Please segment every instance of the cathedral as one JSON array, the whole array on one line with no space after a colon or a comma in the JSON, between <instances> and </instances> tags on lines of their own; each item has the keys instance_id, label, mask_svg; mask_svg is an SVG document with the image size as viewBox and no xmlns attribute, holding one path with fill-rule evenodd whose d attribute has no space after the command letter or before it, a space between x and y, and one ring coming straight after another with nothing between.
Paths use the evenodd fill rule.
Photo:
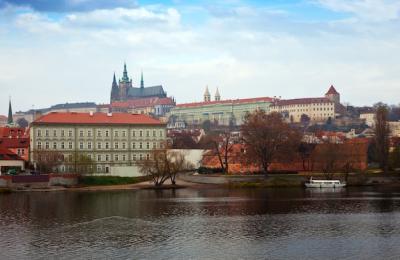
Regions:
<instances>
[{"instance_id":1,"label":"cathedral","mask_svg":"<svg viewBox=\"0 0 400 260\"><path fill-rule=\"evenodd\" d=\"M166 93L161 85L148 87L144 87L143 72L141 75L140 87L133 87L132 83L132 79L129 78L127 71L126 64L124 64L124 69L122 78L117 82L116 77L114 72L112 85L111 92L110 102L121 101L126 101L135 99L150 98L158 97L159 98L163 98L167 97L167 93Z\"/></svg>"}]
</instances>

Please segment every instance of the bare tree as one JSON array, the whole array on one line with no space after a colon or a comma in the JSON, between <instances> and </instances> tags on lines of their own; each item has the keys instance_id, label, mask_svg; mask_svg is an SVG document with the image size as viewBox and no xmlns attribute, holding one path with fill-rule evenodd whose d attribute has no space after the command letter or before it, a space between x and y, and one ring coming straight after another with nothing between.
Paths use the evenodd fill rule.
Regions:
<instances>
[{"instance_id":1,"label":"bare tree","mask_svg":"<svg viewBox=\"0 0 400 260\"><path fill-rule=\"evenodd\" d=\"M45 173L50 173L54 171L57 167L63 163L64 159L64 157L62 153L54 151L42 150L37 150L33 155L34 162L36 163L36 166L39 171Z\"/></svg>"},{"instance_id":2,"label":"bare tree","mask_svg":"<svg viewBox=\"0 0 400 260\"><path fill-rule=\"evenodd\" d=\"M205 146L210 149L211 149L213 155L217 157L219 161L220 167L223 173L228 173L229 171L229 156L232 151L233 147L233 143L231 140L231 132L229 131L222 131L224 132L219 132L207 135L202 141L201 144L206 144Z\"/></svg>"},{"instance_id":3,"label":"bare tree","mask_svg":"<svg viewBox=\"0 0 400 260\"><path fill-rule=\"evenodd\" d=\"M382 169L385 174L388 170L389 162L389 140L390 130L388 122L388 108L384 105L378 105L376 112L376 120L374 129L375 133L375 137L374 139L376 147L376 153L380 168Z\"/></svg>"},{"instance_id":4,"label":"bare tree","mask_svg":"<svg viewBox=\"0 0 400 260\"><path fill-rule=\"evenodd\" d=\"M314 151L313 156L314 161L321 167L321 169L325 176L325 178L329 180L333 178L333 175L335 171L339 168L339 164L341 159L341 154L339 144L333 143L328 143L330 142L318 145Z\"/></svg>"},{"instance_id":5,"label":"bare tree","mask_svg":"<svg viewBox=\"0 0 400 260\"><path fill-rule=\"evenodd\" d=\"M247 115L242 126L242 130L243 140L246 146L246 157L249 162L258 164L265 174L268 174L268 169L273 160L289 161L296 152L301 139L301 135L297 129L291 128L289 124L283 121L281 114L277 113L266 114L264 110L258 110Z\"/></svg>"},{"instance_id":6,"label":"bare tree","mask_svg":"<svg viewBox=\"0 0 400 260\"><path fill-rule=\"evenodd\" d=\"M176 183L176 178L177 174L189 168L189 164L186 162L185 157L182 153L177 152L166 149L155 149L151 151L150 158L139 162L139 167L141 172L151 178L155 186L162 186L166 180L170 179L172 184L175 185Z\"/></svg>"}]
</instances>

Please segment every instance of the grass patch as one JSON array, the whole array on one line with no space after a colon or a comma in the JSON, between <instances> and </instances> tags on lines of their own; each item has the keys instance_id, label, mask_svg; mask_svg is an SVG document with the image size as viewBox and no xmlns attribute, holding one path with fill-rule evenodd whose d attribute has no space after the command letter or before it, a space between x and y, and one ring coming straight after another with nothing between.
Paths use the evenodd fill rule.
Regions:
<instances>
[{"instance_id":1,"label":"grass patch","mask_svg":"<svg viewBox=\"0 0 400 260\"><path fill-rule=\"evenodd\" d=\"M93 186L112 185L116 185L133 184L149 180L149 178L145 176L141 177L127 177L107 176L82 176L79 180L79 184L86 186Z\"/></svg>"}]
</instances>

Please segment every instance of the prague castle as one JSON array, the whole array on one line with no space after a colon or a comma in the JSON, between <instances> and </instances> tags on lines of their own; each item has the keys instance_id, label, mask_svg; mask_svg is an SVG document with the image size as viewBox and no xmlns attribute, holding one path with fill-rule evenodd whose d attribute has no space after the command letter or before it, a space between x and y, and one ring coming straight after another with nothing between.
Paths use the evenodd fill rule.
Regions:
<instances>
[{"instance_id":1,"label":"prague castle","mask_svg":"<svg viewBox=\"0 0 400 260\"><path fill-rule=\"evenodd\" d=\"M110 103L113 103L115 101L126 101L135 99L148 98L153 98L157 97L159 98L163 98L167 97L167 93L166 93L161 85L148 87L144 87L143 72L141 75L140 87L134 87L132 83L132 78L129 78L128 75L126 64L124 64L124 69L122 78L117 82L116 77L114 73L111 91Z\"/></svg>"}]
</instances>

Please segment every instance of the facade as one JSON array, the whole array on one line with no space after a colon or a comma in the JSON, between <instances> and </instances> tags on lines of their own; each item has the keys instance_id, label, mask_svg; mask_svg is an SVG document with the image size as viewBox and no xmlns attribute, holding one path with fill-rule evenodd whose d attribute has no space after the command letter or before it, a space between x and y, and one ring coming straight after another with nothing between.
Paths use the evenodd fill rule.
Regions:
<instances>
[{"instance_id":1,"label":"facade","mask_svg":"<svg viewBox=\"0 0 400 260\"><path fill-rule=\"evenodd\" d=\"M50 113L34 121L31 125L30 131L31 155L31 161L35 164L42 151L51 152L56 152L62 154L63 161L57 169L61 172L75 172L79 171L81 166L77 159L84 157L90 159L91 163L92 171L96 173L110 173L113 168L118 168L136 165L138 161L149 158L150 149L162 147L166 139L166 125L157 120L144 115L119 113Z\"/></svg>"},{"instance_id":2,"label":"facade","mask_svg":"<svg viewBox=\"0 0 400 260\"><path fill-rule=\"evenodd\" d=\"M167 97L167 93L166 93L161 85L148 87L144 87L143 72L141 75L140 87L134 87L132 83L132 79L128 77L128 72L125 63L124 65L123 77L117 82L116 77L114 72L112 85L111 90L110 103L117 101L125 101L133 99L146 98L156 97L163 98Z\"/></svg>"},{"instance_id":3,"label":"facade","mask_svg":"<svg viewBox=\"0 0 400 260\"><path fill-rule=\"evenodd\" d=\"M376 117L374 112L367 112L365 113L361 113L360 115L360 119L364 120L365 124L369 126L370 127L374 127L375 123L375 119Z\"/></svg>"},{"instance_id":4,"label":"facade","mask_svg":"<svg viewBox=\"0 0 400 260\"><path fill-rule=\"evenodd\" d=\"M25 169L25 165L24 160L14 153L7 149L0 148L0 175L1 175L8 172L7 171L11 169L15 169L19 171L24 171Z\"/></svg>"},{"instance_id":5,"label":"facade","mask_svg":"<svg viewBox=\"0 0 400 260\"><path fill-rule=\"evenodd\" d=\"M277 99L274 103L270 108L270 112L277 112L283 114L284 118L288 121L292 122L297 123L301 122L305 118L312 122L325 122L330 119L334 119L340 114L343 107L340 103L340 95L333 86L331 86L325 96L320 98L309 98L289 99L285 100Z\"/></svg>"},{"instance_id":6,"label":"facade","mask_svg":"<svg viewBox=\"0 0 400 260\"><path fill-rule=\"evenodd\" d=\"M0 149L6 149L12 152L17 155L25 161L29 161L29 144L30 146L29 137L29 133L27 129L18 127L0 127Z\"/></svg>"},{"instance_id":7,"label":"facade","mask_svg":"<svg viewBox=\"0 0 400 260\"><path fill-rule=\"evenodd\" d=\"M0 116L0 127L2 127L6 125L7 123L7 116L1 115Z\"/></svg>"},{"instance_id":8,"label":"facade","mask_svg":"<svg viewBox=\"0 0 400 260\"><path fill-rule=\"evenodd\" d=\"M174 99L167 97L163 98L155 97L149 98L134 99L126 101L118 101L111 103L110 107L112 112L121 112L141 114L148 114L160 117L164 116L167 113L176 105Z\"/></svg>"},{"instance_id":9,"label":"facade","mask_svg":"<svg viewBox=\"0 0 400 260\"><path fill-rule=\"evenodd\" d=\"M175 127L177 124L182 125L200 125L206 121L209 121L218 125L240 125L242 124L247 113L252 112L258 109L262 109L269 113L269 108L274 99L269 97L252 98L229 100L222 100L218 90L218 88L213 102L211 100L211 96L207 86L204 96L204 100L203 102L179 104L168 113L169 121L169 125Z\"/></svg>"}]
</instances>

